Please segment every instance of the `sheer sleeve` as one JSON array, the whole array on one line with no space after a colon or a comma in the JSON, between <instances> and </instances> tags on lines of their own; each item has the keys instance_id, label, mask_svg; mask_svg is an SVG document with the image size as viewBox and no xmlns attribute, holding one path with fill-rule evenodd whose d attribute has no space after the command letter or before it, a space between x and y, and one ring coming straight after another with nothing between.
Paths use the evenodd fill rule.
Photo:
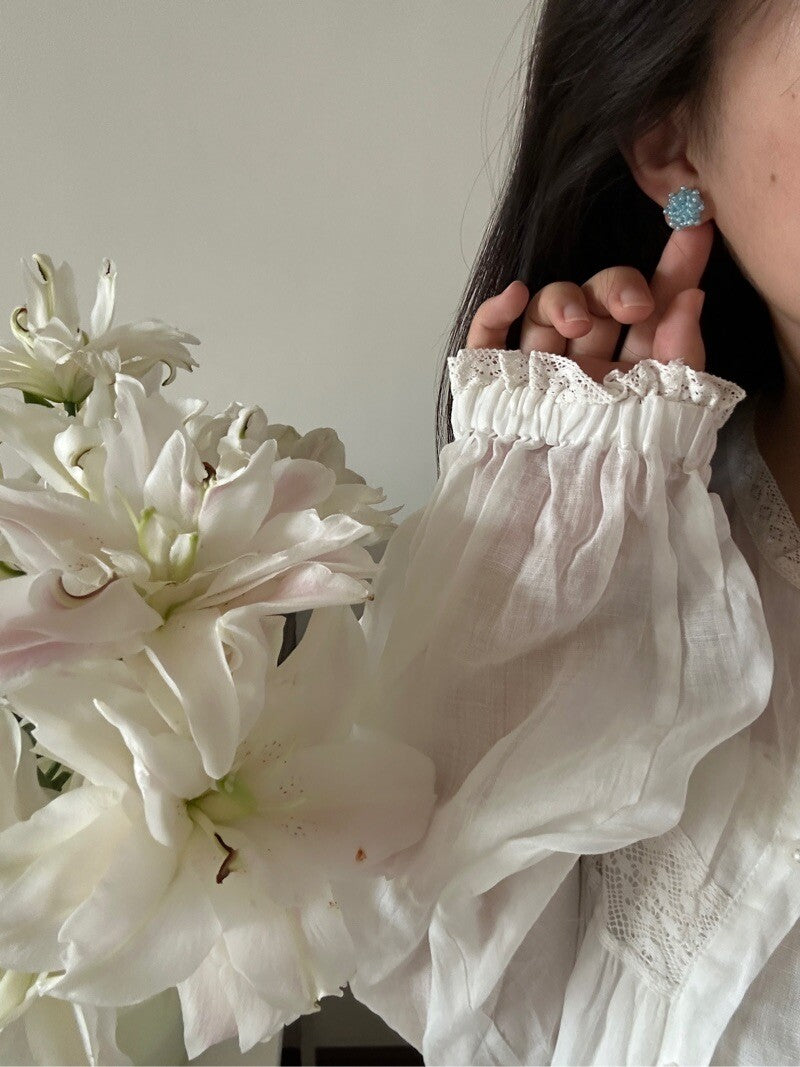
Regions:
<instances>
[{"instance_id":1,"label":"sheer sleeve","mask_svg":"<svg viewBox=\"0 0 800 1067\"><path fill-rule=\"evenodd\" d=\"M772 652L755 578L733 540L719 497L707 490L718 431L745 393L733 383L677 362L646 360L594 382L571 359L550 353L465 349L449 359L454 440L440 452L440 477L426 505L405 519L389 542L361 621L375 670L361 716L430 754L437 767L437 806L424 839L395 857L391 875L372 882L347 914L361 962L351 985L354 994L420 1051L428 1064L548 1064L555 1042L561 998L576 952L579 925L576 862L581 854L604 852L665 831L679 821L692 768L708 751L753 721L766 706L772 682Z\"/></svg>"}]
</instances>

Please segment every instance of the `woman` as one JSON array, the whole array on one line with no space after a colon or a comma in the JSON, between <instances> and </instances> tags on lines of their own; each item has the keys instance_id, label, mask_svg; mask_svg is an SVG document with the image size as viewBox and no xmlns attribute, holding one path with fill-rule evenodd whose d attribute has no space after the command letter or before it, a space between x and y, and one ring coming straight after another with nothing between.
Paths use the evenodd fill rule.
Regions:
<instances>
[{"instance_id":1,"label":"woman","mask_svg":"<svg viewBox=\"0 0 800 1067\"><path fill-rule=\"evenodd\" d=\"M800 730L797 628L800 612L800 290L800 182L800 44L791 0L607 0L545 0L532 52L515 159L453 329L440 402L440 478L427 505L405 521L390 542L362 623L376 662L376 687L363 713L435 758L438 804L424 840L396 856L391 879L376 882L349 920L363 960L351 985L354 993L435 1064L800 1063Z\"/></svg>"}]
</instances>

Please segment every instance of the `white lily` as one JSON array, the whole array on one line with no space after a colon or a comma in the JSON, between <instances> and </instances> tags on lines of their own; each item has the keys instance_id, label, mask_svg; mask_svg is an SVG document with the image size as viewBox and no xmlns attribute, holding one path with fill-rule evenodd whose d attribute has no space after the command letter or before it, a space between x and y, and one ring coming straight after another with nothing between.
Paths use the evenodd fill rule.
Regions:
<instances>
[{"instance_id":1,"label":"white lily","mask_svg":"<svg viewBox=\"0 0 800 1067\"><path fill-rule=\"evenodd\" d=\"M198 445L202 440L207 446L224 434L236 433L242 450L251 453L266 440L276 440L278 458L299 458L319 462L334 473L335 479L330 495L315 506L321 517L338 513L348 514L373 528L374 533L362 542L365 546L379 543L388 539L398 526L390 517L400 511L404 505L380 510L374 506L386 500L382 487L370 487L363 476L346 466L345 447L334 428L328 427L315 428L302 435L291 424L271 423L261 407L232 403L222 416L210 417L198 414L188 420L187 427Z\"/></svg>"},{"instance_id":2,"label":"white lily","mask_svg":"<svg viewBox=\"0 0 800 1067\"><path fill-rule=\"evenodd\" d=\"M119 1051L115 1041L116 1011L111 1008L69 1003L42 994L51 979L50 974L0 969L0 1064L35 1064L70 1063L92 1065L106 1063L127 1064L131 1061ZM47 804L52 795L38 784L30 740L7 706L0 706L0 831L28 819Z\"/></svg>"},{"instance_id":3,"label":"white lily","mask_svg":"<svg viewBox=\"0 0 800 1067\"><path fill-rule=\"evenodd\" d=\"M48 255L36 252L29 261L22 261L28 303L13 310L10 327L16 339L0 346L0 388L16 388L33 397L64 404L72 411L87 397L96 379L110 385L117 373L140 377L157 364L164 363L170 372L163 385L173 381L178 367L190 370L198 364L186 348L186 344L199 344L199 339L160 320L149 320L112 326L117 271L113 261L104 258L100 268L95 301L87 323L82 326L79 317L72 269L66 261L57 269Z\"/></svg>"},{"instance_id":4,"label":"white lily","mask_svg":"<svg viewBox=\"0 0 800 1067\"><path fill-rule=\"evenodd\" d=\"M0 396L0 425L9 440L47 483L37 487L10 478L0 482L0 530L14 553L5 564L24 572L3 582L0 603L0 681L9 689L46 664L91 656L134 657L141 673L149 660L163 683L178 694L209 775L221 778L240 738L255 720L257 701L246 706L244 721L237 721L239 704L226 669L226 658L259 641L259 619L278 615L281 627L269 627L274 656L280 648L284 613L328 605L359 603L372 598L368 582L378 567L362 543L374 529L346 514L319 515L316 504L331 497L336 472L314 460L277 456L277 442L269 437L252 449L242 446L241 424L234 416L203 440L188 428L203 406L203 401L167 401L157 390L149 396L144 382L118 374L113 395L96 387L78 417ZM228 613L252 605L242 631L240 618Z\"/></svg>"},{"instance_id":5,"label":"white lily","mask_svg":"<svg viewBox=\"0 0 800 1067\"><path fill-rule=\"evenodd\" d=\"M348 605L315 610L297 648L272 673L258 721L241 741L221 780L207 775L174 695L167 687L148 695L122 661L103 664L93 674L90 662L42 671L14 693L15 708L33 723L38 744L81 775L79 786L60 795L32 817L0 833L0 965L55 972L46 988L49 995L96 1006L133 1004L177 983L184 1011L186 1046L191 1056L236 1033L243 1049L268 1038L302 1013L317 1010L321 996L339 994L356 967L352 943L331 886L375 875L390 855L415 842L425 830L433 805L434 765L427 756L369 727L353 725L350 716L367 668L364 634Z\"/></svg>"}]
</instances>

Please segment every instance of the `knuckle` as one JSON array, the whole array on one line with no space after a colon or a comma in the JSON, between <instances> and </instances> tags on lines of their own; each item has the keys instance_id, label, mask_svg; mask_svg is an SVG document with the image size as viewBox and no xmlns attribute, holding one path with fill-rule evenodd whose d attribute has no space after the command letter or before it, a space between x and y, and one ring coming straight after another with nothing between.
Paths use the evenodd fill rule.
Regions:
<instances>
[{"instance_id":1,"label":"knuckle","mask_svg":"<svg viewBox=\"0 0 800 1067\"><path fill-rule=\"evenodd\" d=\"M550 283L541 289L540 293L545 300L552 301L563 298L564 294L571 294L574 289L578 287L572 282L565 280L559 280Z\"/></svg>"},{"instance_id":2,"label":"knuckle","mask_svg":"<svg viewBox=\"0 0 800 1067\"><path fill-rule=\"evenodd\" d=\"M568 303L577 303L586 310L587 303L583 289L576 283L564 280L552 283L548 288L542 304L550 313L560 316L564 305Z\"/></svg>"}]
</instances>

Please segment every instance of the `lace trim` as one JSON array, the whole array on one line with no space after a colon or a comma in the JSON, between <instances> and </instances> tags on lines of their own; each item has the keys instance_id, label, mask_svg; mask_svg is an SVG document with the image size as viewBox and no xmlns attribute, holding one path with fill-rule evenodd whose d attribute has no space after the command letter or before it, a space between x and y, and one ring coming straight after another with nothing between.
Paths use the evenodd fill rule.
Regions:
<instances>
[{"instance_id":1,"label":"lace trim","mask_svg":"<svg viewBox=\"0 0 800 1067\"><path fill-rule=\"evenodd\" d=\"M588 884L601 912L601 938L608 949L635 969L651 987L664 994L673 995L688 973L693 962L715 931L732 902L732 898L709 878L707 866L684 831L677 825L662 835L640 841L604 854L583 856Z\"/></svg>"},{"instance_id":2,"label":"lace trim","mask_svg":"<svg viewBox=\"0 0 800 1067\"><path fill-rule=\"evenodd\" d=\"M755 402L743 406L735 421L731 425L732 445L728 454L728 474L737 504L756 546L770 565L791 584L800 589L800 531L785 499L759 449L754 426Z\"/></svg>"},{"instance_id":3,"label":"lace trim","mask_svg":"<svg viewBox=\"0 0 800 1067\"><path fill-rule=\"evenodd\" d=\"M672 400L687 401L712 409L719 427L725 422L733 409L748 394L736 384L707 372L699 372L679 359L665 363L652 359L644 359L632 365L629 370L612 369L605 376L602 383L596 382L573 360L566 356L534 350L527 355L518 350L478 349L462 349L448 359L451 388L455 396L475 381L485 385L502 378L508 391L529 385L537 391L548 394L559 404L578 400L591 403L615 403L631 395L642 397L653 393Z\"/></svg>"}]
</instances>

